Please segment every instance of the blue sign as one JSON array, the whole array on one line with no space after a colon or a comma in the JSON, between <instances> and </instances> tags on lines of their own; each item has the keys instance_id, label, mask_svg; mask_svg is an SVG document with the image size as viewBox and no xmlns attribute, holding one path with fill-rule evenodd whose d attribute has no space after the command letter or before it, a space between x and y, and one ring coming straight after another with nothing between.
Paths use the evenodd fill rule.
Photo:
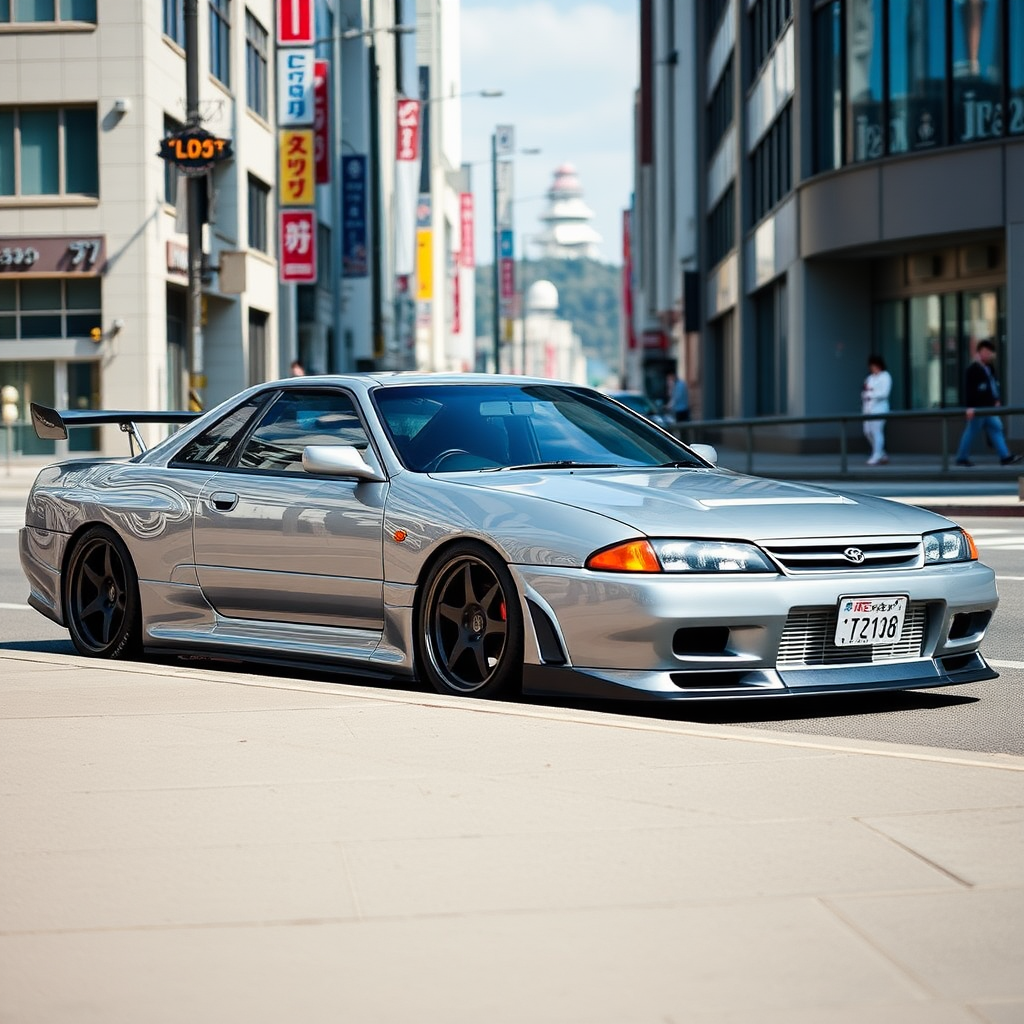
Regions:
<instances>
[{"instance_id":1,"label":"blue sign","mask_svg":"<svg viewBox=\"0 0 1024 1024\"><path fill-rule=\"evenodd\" d=\"M513 258L513 234L512 230L502 230L500 233L500 257L507 259Z\"/></svg>"},{"instance_id":2,"label":"blue sign","mask_svg":"<svg viewBox=\"0 0 1024 1024\"><path fill-rule=\"evenodd\" d=\"M368 277L367 206L367 159L365 155L344 155L342 159L341 177L342 199L341 221L342 239L342 276L347 278Z\"/></svg>"}]
</instances>

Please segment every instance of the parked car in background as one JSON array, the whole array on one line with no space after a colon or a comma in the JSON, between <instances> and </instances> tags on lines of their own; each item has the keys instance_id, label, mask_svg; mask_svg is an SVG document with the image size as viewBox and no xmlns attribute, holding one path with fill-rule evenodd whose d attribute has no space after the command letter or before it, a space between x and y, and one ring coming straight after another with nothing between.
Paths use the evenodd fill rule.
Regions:
<instances>
[{"instance_id":1,"label":"parked car in background","mask_svg":"<svg viewBox=\"0 0 1024 1024\"><path fill-rule=\"evenodd\" d=\"M757 697L947 686L995 677L979 648L997 604L996 580L965 531L938 514L877 498L743 475L715 467L714 448L688 446L610 398L589 388L515 376L382 374L293 378L257 385L200 416L147 451L121 459L84 457L42 469L28 497L19 549L33 607L67 629L79 654L109 658L159 654L206 655L419 679L445 694L485 697L521 693L664 700ZM131 433L137 420L191 420L188 413L59 412L33 405L35 429L42 437L66 438L68 424L117 423Z\"/></svg>"},{"instance_id":2,"label":"parked car in background","mask_svg":"<svg viewBox=\"0 0 1024 1024\"><path fill-rule=\"evenodd\" d=\"M662 427L669 427L674 423L673 418L663 408L658 406L645 392L625 390L608 390L605 394Z\"/></svg>"}]
</instances>

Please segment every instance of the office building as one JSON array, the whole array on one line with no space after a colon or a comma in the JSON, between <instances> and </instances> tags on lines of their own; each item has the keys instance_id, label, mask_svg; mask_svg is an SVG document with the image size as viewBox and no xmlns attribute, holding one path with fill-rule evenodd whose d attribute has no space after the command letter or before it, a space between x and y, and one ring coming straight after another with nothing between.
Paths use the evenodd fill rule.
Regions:
<instances>
[{"instance_id":1,"label":"office building","mask_svg":"<svg viewBox=\"0 0 1024 1024\"><path fill-rule=\"evenodd\" d=\"M868 353L882 353L894 378L893 409L959 407L964 370L979 339L993 337L999 349L1004 405L1024 403L1024 1L1014 0L641 0L641 63L637 110L636 197L632 212L635 344L626 364L653 394L665 372L678 366L690 380L696 411L705 418L772 415L811 416L857 411ZM922 445L933 442L909 429L890 432L893 444ZM792 431L794 445L813 447L813 431Z\"/></svg>"}]
</instances>

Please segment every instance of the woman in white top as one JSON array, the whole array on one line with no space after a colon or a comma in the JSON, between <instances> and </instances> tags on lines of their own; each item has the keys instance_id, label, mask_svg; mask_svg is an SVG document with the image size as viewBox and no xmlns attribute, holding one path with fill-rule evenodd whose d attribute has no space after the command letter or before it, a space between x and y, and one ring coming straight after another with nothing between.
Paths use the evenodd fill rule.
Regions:
<instances>
[{"instance_id":1,"label":"woman in white top","mask_svg":"<svg viewBox=\"0 0 1024 1024\"><path fill-rule=\"evenodd\" d=\"M869 373L864 382L861 395L862 399L862 413L883 413L889 411L889 398L892 386L892 377L886 369L884 360L879 354L872 354L868 360ZM877 465L889 462L885 449L885 419L863 420L864 433L871 447L871 454L866 465Z\"/></svg>"}]
</instances>

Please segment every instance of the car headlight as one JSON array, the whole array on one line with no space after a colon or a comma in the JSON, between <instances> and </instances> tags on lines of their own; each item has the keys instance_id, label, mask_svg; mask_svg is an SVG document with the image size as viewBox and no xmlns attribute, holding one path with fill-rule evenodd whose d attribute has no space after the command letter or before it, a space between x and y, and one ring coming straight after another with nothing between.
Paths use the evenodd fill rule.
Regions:
<instances>
[{"instance_id":1,"label":"car headlight","mask_svg":"<svg viewBox=\"0 0 1024 1024\"><path fill-rule=\"evenodd\" d=\"M958 528L927 533L922 537L925 564L939 564L952 562L977 560L978 554L973 540L967 532Z\"/></svg>"},{"instance_id":2,"label":"car headlight","mask_svg":"<svg viewBox=\"0 0 1024 1024\"><path fill-rule=\"evenodd\" d=\"M773 573L777 571L760 549L750 544L722 541L667 539L656 540L638 539L613 546L594 553L586 561L586 568L604 571L657 573Z\"/></svg>"}]
</instances>

